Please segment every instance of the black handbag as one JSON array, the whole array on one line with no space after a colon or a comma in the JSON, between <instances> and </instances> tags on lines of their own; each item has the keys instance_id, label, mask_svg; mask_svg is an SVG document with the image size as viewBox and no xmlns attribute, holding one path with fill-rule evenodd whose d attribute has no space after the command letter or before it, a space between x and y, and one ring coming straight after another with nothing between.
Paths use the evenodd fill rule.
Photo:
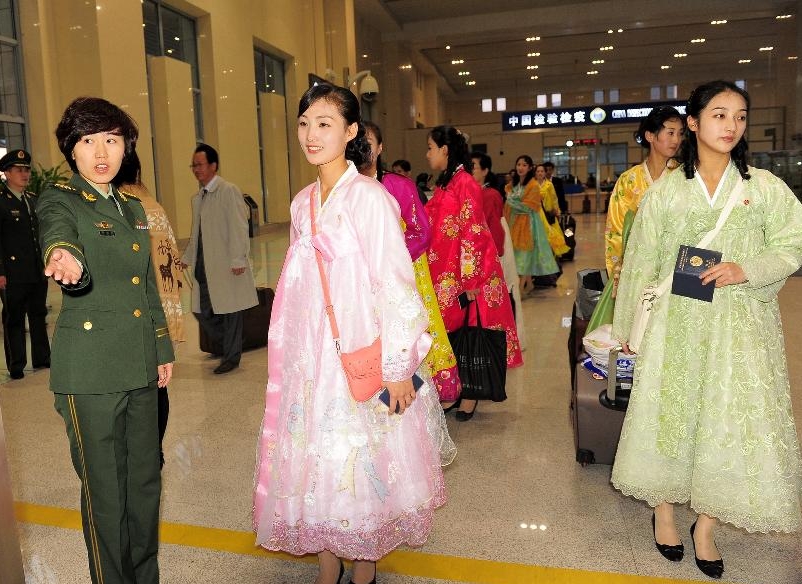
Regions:
<instances>
[{"instance_id":1,"label":"black handbag","mask_svg":"<svg viewBox=\"0 0 802 584\"><path fill-rule=\"evenodd\" d=\"M541 204L547 221L549 225L555 224L554 223L556 219L556 212L547 210L543 204Z\"/></svg>"},{"instance_id":2,"label":"black handbag","mask_svg":"<svg viewBox=\"0 0 802 584\"><path fill-rule=\"evenodd\" d=\"M478 303L474 300L477 327L468 325L471 306L467 307L463 327L447 335L457 360L458 373L462 384L461 398L468 400L488 400L496 402L504 401L507 397L505 389L507 366L506 354L507 344L505 331L483 328L480 319Z\"/></svg>"}]
</instances>

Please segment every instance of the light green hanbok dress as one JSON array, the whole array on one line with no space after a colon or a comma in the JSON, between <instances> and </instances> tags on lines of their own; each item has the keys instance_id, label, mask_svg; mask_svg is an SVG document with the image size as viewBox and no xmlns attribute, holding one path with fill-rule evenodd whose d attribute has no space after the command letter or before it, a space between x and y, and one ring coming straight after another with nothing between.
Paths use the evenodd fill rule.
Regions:
<instances>
[{"instance_id":1,"label":"light green hanbok dress","mask_svg":"<svg viewBox=\"0 0 802 584\"><path fill-rule=\"evenodd\" d=\"M692 509L753 532L793 532L801 528L802 460L792 411L784 345L777 295L786 279L802 265L802 206L784 182L767 171L750 168L751 177L725 224L708 247L723 252L723 261L740 264L749 281L716 289L712 303L666 294L658 301L638 356L633 388L612 473L613 486L653 506L662 502L689 503ZM613 337L627 341L637 300L645 284L657 283L673 272L679 245L696 245L713 227L740 175L734 165L729 165L712 206L704 185L696 178L687 180L681 168L653 186L641 202L627 247L615 307Z\"/></svg>"}]
</instances>

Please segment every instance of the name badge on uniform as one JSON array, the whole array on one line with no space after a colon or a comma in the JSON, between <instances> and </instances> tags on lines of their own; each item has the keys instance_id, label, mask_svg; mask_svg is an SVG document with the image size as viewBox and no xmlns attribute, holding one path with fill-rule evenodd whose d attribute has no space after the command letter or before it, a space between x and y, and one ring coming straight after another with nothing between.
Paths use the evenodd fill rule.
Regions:
<instances>
[{"instance_id":1,"label":"name badge on uniform","mask_svg":"<svg viewBox=\"0 0 802 584\"><path fill-rule=\"evenodd\" d=\"M136 220L135 225L136 229L144 230L148 230L148 226L147 223L144 223L140 220Z\"/></svg>"},{"instance_id":2,"label":"name badge on uniform","mask_svg":"<svg viewBox=\"0 0 802 584\"><path fill-rule=\"evenodd\" d=\"M99 236L115 236L115 232L112 229L113 225L106 221L101 221L94 224L99 230Z\"/></svg>"},{"instance_id":3,"label":"name badge on uniform","mask_svg":"<svg viewBox=\"0 0 802 584\"><path fill-rule=\"evenodd\" d=\"M11 215L12 217L16 218L20 217L21 214L20 210L16 209L12 209L11 211L10 209Z\"/></svg>"}]
</instances>

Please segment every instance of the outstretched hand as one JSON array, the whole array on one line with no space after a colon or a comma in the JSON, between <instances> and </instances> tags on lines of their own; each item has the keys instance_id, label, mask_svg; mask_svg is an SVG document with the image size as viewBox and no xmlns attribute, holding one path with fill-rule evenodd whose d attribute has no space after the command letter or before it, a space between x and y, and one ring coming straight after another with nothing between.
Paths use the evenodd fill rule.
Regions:
<instances>
[{"instance_id":1,"label":"outstretched hand","mask_svg":"<svg viewBox=\"0 0 802 584\"><path fill-rule=\"evenodd\" d=\"M44 271L45 276L50 277L59 282L65 285L74 285L80 282L83 270L72 254L68 251L64 249L58 248L52 252Z\"/></svg>"}]
</instances>

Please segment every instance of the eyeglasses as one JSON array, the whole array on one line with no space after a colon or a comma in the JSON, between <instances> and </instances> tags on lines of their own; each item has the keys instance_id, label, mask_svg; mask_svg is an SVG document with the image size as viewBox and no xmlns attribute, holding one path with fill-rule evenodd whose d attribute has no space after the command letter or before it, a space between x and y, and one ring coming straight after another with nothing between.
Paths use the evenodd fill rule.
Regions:
<instances>
[{"instance_id":1,"label":"eyeglasses","mask_svg":"<svg viewBox=\"0 0 802 584\"><path fill-rule=\"evenodd\" d=\"M196 168L199 168L210 165L208 164L210 163L192 163L194 164L190 164L189 167L192 171L193 170Z\"/></svg>"}]
</instances>

